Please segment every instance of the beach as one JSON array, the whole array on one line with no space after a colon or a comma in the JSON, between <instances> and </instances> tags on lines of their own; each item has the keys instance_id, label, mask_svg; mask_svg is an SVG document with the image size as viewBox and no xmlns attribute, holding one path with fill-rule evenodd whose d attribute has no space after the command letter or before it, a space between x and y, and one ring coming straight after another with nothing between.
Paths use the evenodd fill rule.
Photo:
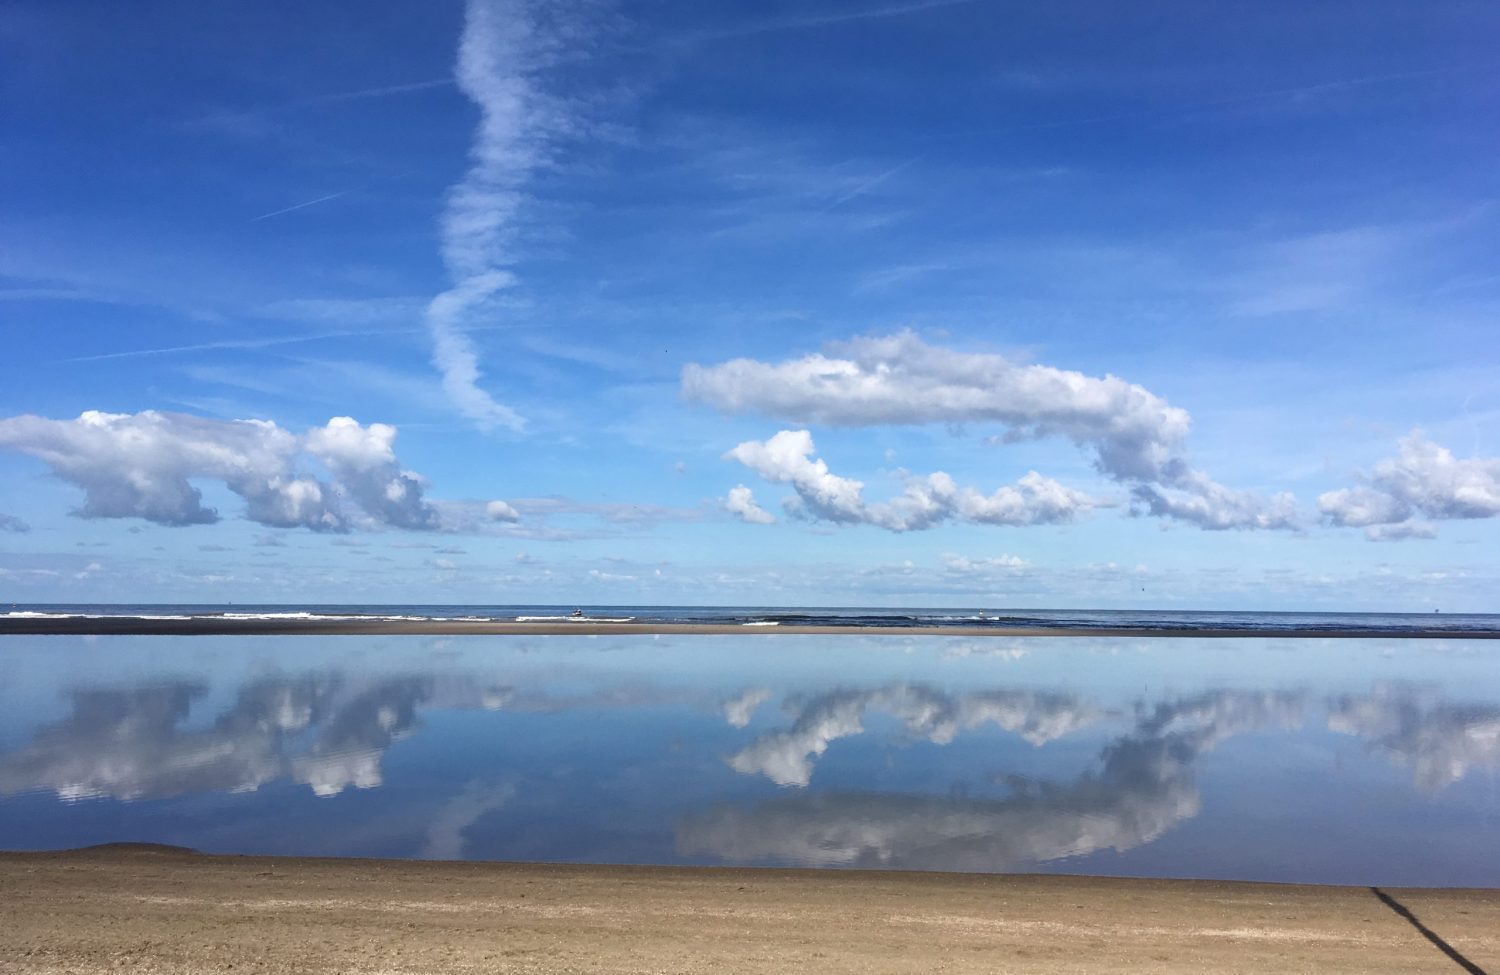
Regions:
<instances>
[{"instance_id":1,"label":"beach","mask_svg":"<svg viewBox=\"0 0 1500 975\"><path fill-rule=\"evenodd\" d=\"M1038 876L205 856L172 848L118 846L70 852L0 854L0 972L129 971L167 973L241 970L291 972L846 972L1194 972L1444 973L1500 969L1500 891L1344 887Z\"/></svg>"}]
</instances>

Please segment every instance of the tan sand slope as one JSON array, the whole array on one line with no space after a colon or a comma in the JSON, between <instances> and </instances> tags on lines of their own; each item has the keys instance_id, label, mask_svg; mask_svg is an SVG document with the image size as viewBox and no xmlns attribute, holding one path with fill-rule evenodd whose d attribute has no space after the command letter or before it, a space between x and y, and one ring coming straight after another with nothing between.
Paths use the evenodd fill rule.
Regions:
<instances>
[{"instance_id":1,"label":"tan sand slope","mask_svg":"<svg viewBox=\"0 0 1500 975\"><path fill-rule=\"evenodd\" d=\"M72 853L0 854L0 972L633 972L1233 972L1410 973L1500 972L1500 891L1389 890L1387 904L1366 888L1047 877L449 863L202 856L166 848L106 848ZM1397 910L1405 910L1432 933L1433 941Z\"/></svg>"}]
</instances>

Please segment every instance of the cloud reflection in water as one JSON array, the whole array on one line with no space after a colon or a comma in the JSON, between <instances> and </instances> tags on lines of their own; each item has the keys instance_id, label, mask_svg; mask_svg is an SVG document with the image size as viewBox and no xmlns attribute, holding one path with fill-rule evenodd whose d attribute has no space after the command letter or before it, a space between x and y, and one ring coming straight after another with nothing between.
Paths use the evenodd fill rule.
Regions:
<instances>
[{"instance_id":1,"label":"cloud reflection in water","mask_svg":"<svg viewBox=\"0 0 1500 975\"><path fill-rule=\"evenodd\" d=\"M821 866L855 866L942 870L995 871L1107 849L1122 851L1148 842L1200 810L1193 765L1204 754L1232 735L1272 727L1292 728L1302 722L1305 697L1299 693L1223 691L1161 704L1140 714L1133 729L1104 748L1100 767L1066 784L1029 787L997 799L873 793L815 793L775 799L750 808L725 805L683 819L676 834L680 854L706 855L734 862L776 861ZM1059 697L1038 696L1030 701L1007 695L997 710L976 706L976 723L999 713L1010 730L1028 729L1038 742L1078 725L1059 717L1068 711ZM775 752L775 748L755 749L763 743L787 744L801 727L848 727L855 698L832 696L809 703L789 734L765 736L739 756ZM948 720L920 720L914 726L933 730L932 741L952 740L952 729L963 724L961 704ZM755 771L800 773L801 766L770 763ZM904 686L892 690L902 702L912 690ZM836 715L845 721L809 719L813 715ZM996 695L977 695L995 705L1003 699ZM921 718L934 712L919 709L907 713Z\"/></svg>"},{"instance_id":2,"label":"cloud reflection in water","mask_svg":"<svg viewBox=\"0 0 1500 975\"><path fill-rule=\"evenodd\" d=\"M390 744L415 730L417 707L498 708L510 696L508 687L481 687L468 681L404 675L367 683L330 675L259 679L240 690L233 705L205 729L184 728L195 701L208 693L205 686L190 682L165 682L141 688L75 690L71 695L71 714L58 724L40 730L28 745L0 758L0 796L49 791L66 800L105 797L128 800L151 799L207 792L247 792L284 776L308 785L320 796L333 796L350 787L369 788L382 784L381 757Z\"/></svg>"}]
</instances>

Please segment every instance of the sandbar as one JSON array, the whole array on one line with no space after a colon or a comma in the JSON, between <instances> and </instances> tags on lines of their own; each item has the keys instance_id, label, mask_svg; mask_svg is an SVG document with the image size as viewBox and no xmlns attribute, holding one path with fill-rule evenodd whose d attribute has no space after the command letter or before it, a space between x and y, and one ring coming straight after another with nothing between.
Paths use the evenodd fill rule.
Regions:
<instances>
[{"instance_id":1,"label":"sandbar","mask_svg":"<svg viewBox=\"0 0 1500 975\"><path fill-rule=\"evenodd\" d=\"M704 636L751 635L1017 637L1122 637L1380 639L1500 639L1500 629L1412 628L1408 629L1281 627L1131 627L984 625L752 625L715 623L617 622L536 622L499 619L247 618L199 617L165 618L102 616L30 616L0 617L0 635L134 635L149 636L308 635L541 636L699 635Z\"/></svg>"}]
</instances>

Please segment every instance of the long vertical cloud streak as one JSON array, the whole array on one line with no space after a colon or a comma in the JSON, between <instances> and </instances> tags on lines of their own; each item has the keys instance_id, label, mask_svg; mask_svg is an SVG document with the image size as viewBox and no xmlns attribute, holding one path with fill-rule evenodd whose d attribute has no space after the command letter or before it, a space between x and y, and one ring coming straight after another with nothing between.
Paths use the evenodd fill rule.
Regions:
<instances>
[{"instance_id":1,"label":"long vertical cloud streak","mask_svg":"<svg viewBox=\"0 0 1500 975\"><path fill-rule=\"evenodd\" d=\"M433 342L433 363L442 374L445 391L456 407L482 429L524 429L525 421L516 411L494 399L480 384L482 376L477 351L463 328L500 292L513 285L515 227L526 183L545 161L552 142L566 127L565 116L532 80L540 55L547 47L531 6L521 0L469 0L455 72L458 86L480 109L480 120L471 150L471 166L463 180L451 189L441 224L443 259L454 285L430 302L425 317Z\"/></svg>"}]
</instances>

